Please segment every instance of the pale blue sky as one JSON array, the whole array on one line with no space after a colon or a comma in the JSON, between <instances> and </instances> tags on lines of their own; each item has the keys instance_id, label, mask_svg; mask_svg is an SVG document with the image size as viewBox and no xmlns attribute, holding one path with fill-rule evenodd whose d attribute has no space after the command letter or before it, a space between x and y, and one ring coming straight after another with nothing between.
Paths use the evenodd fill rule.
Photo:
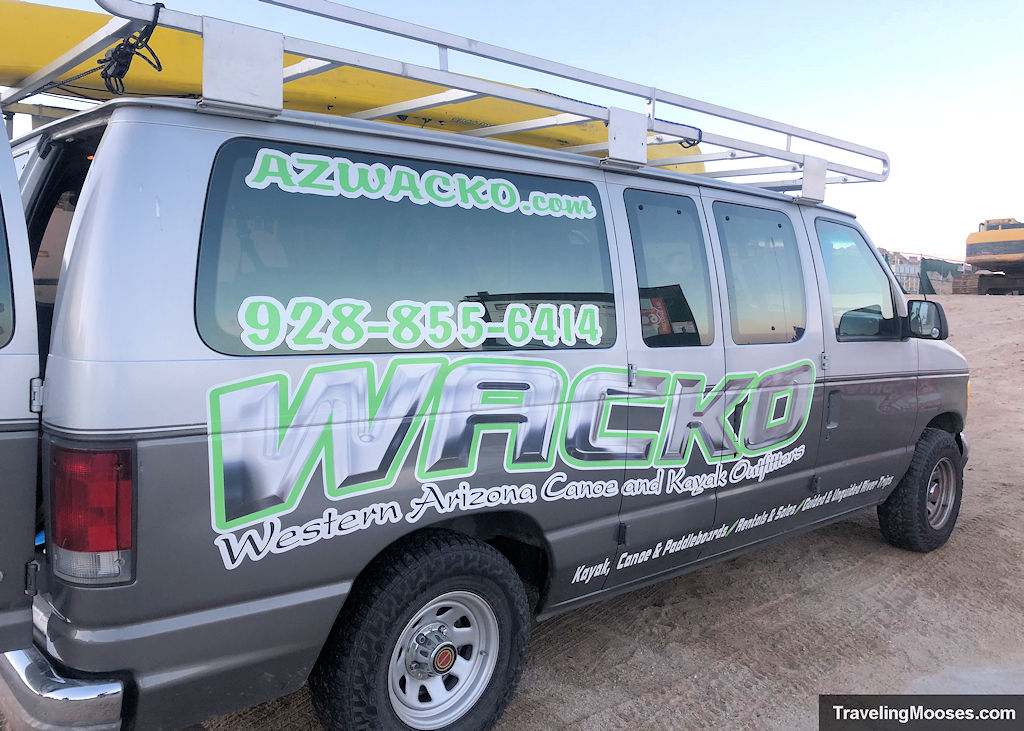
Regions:
<instances>
[{"instance_id":1,"label":"pale blue sky","mask_svg":"<svg viewBox=\"0 0 1024 731\"><path fill-rule=\"evenodd\" d=\"M825 202L857 213L877 245L896 250L962 258L965 237L982 219L1011 216L1024 219L1022 74L1024 70L1024 0L963 1L765 2L744 1L643 3L602 0L587 2L449 0L434 2L348 0L346 4L761 115L884 150L892 160L892 173L887 182L830 187ZM306 20L294 13L251 0L163 0L169 7L273 28L290 34L386 55L396 51L419 63L434 65L436 56L420 44L384 42L374 34L321 20ZM505 75L498 79L575 95L575 89L523 74ZM486 75L478 61L453 59L453 70ZM51 0L49 4L97 10L91 0ZM589 102L616 103L616 98L589 98Z\"/></svg>"}]
</instances>

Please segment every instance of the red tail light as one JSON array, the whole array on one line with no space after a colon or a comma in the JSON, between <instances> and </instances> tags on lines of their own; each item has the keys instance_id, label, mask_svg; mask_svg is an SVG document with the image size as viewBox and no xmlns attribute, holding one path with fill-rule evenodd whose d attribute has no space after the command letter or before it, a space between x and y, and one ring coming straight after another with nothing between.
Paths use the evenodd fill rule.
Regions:
<instances>
[{"instance_id":1,"label":"red tail light","mask_svg":"<svg viewBox=\"0 0 1024 731\"><path fill-rule=\"evenodd\" d=\"M133 487L132 480L131 449L103 450L75 449L53 445L51 449L51 503L53 519L53 534L50 542L54 549L54 568L58 574L73 580L100 581L119 581L130 578L131 568Z\"/></svg>"}]
</instances>

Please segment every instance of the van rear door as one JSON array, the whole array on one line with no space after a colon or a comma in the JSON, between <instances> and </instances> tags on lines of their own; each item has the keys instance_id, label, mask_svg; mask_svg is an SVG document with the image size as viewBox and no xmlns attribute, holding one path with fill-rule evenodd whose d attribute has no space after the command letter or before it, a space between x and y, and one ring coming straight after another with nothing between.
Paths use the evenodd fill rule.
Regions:
<instances>
[{"instance_id":1,"label":"van rear door","mask_svg":"<svg viewBox=\"0 0 1024 731\"><path fill-rule=\"evenodd\" d=\"M24 648L31 644L31 598L26 592L26 566L34 557L39 418L32 405L32 387L39 374L39 367L33 282L25 221L18 182L5 129L0 146L0 651Z\"/></svg>"}]
</instances>

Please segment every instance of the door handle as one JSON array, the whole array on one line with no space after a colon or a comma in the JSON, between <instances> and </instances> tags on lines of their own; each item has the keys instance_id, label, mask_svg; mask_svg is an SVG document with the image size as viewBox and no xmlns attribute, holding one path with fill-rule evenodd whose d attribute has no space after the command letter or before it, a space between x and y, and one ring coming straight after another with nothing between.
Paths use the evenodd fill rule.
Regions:
<instances>
[{"instance_id":1,"label":"door handle","mask_svg":"<svg viewBox=\"0 0 1024 731\"><path fill-rule=\"evenodd\" d=\"M829 391L827 402L826 429L830 430L839 427L841 400L841 391L837 390Z\"/></svg>"}]
</instances>

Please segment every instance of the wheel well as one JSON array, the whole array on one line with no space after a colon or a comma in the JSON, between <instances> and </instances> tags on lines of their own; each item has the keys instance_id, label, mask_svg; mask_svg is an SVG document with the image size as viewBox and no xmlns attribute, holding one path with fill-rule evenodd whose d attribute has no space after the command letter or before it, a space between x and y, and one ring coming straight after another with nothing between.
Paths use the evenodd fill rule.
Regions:
<instances>
[{"instance_id":1,"label":"wheel well","mask_svg":"<svg viewBox=\"0 0 1024 731\"><path fill-rule=\"evenodd\" d=\"M964 427L964 421L961 415L952 412L946 412L935 417L928 423L926 428L933 428L940 429L954 435L958 448L963 456L966 452L966 448L964 440L961 433Z\"/></svg>"},{"instance_id":2,"label":"wheel well","mask_svg":"<svg viewBox=\"0 0 1024 731\"><path fill-rule=\"evenodd\" d=\"M538 524L530 517L522 513L511 511L500 511L474 515L464 515L436 524L431 527L444 528L473 537L492 546L508 559L524 582L532 586L541 594L545 591L548 579L549 557L548 545Z\"/></svg>"},{"instance_id":3,"label":"wheel well","mask_svg":"<svg viewBox=\"0 0 1024 731\"><path fill-rule=\"evenodd\" d=\"M926 428L934 428L941 429L955 435L959 434L963 429L964 425L963 418L958 414L951 412L947 412L936 416L928 423Z\"/></svg>"},{"instance_id":4,"label":"wheel well","mask_svg":"<svg viewBox=\"0 0 1024 731\"><path fill-rule=\"evenodd\" d=\"M354 581L352 594L358 592L365 581L371 578L377 565L388 560L388 556L413 537L425 531L447 530L474 538L491 546L507 558L522 580L535 590L527 593L539 601L546 595L550 562L548 545L538 524L526 514L510 511L500 511L474 515L464 515L429 525L417 531L405 534L381 550L362 570Z\"/></svg>"}]
</instances>

